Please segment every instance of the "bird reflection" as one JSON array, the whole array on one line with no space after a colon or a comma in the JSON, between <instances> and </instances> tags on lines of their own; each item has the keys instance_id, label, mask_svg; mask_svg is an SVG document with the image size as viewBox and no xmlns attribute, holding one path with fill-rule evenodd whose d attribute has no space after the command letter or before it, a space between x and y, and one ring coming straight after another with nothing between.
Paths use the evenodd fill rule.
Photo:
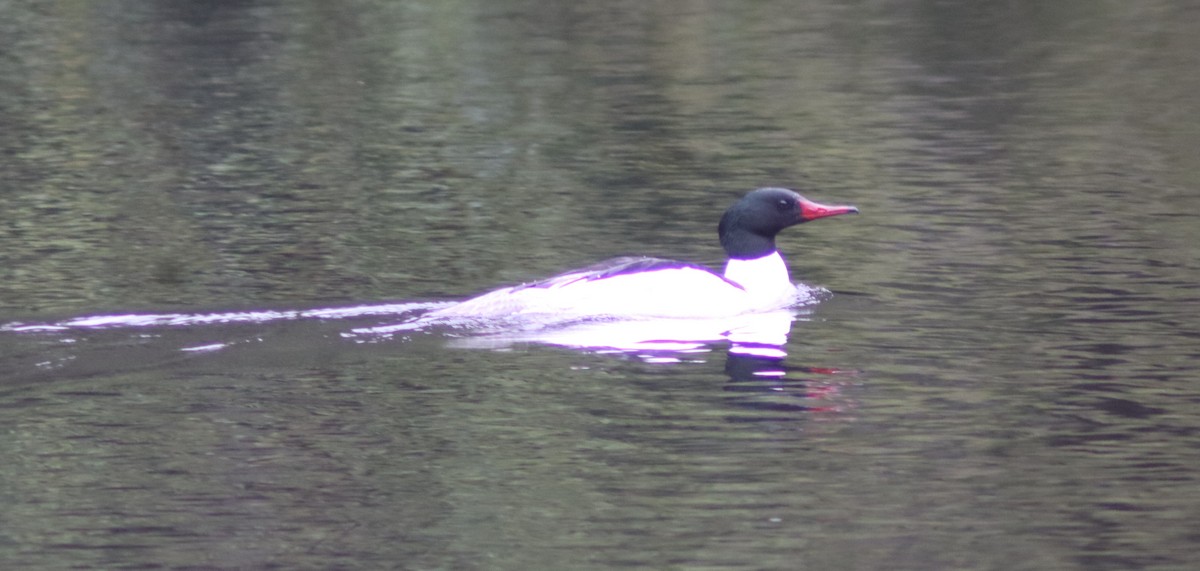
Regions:
<instances>
[{"instance_id":1,"label":"bird reflection","mask_svg":"<svg viewBox=\"0 0 1200 571\"><path fill-rule=\"evenodd\" d=\"M693 319L593 322L543 328L517 329L510 328L486 333L473 331L451 341L451 346L462 348L504 350L523 344L553 345L591 352L633 356L647 363L674 363L702 361L722 344L727 346L724 370L728 380L723 389L730 395L730 405L755 412L732 420L741 421L771 421L782 415L817 412L838 412L849 408L840 392L844 379L837 377L856 371L823 367L788 365L786 347L793 323L807 319L810 311L801 307L785 310L720 319Z\"/></svg>"},{"instance_id":2,"label":"bird reflection","mask_svg":"<svg viewBox=\"0 0 1200 571\"><path fill-rule=\"evenodd\" d=\"M490 330L475 328L450 344L455 347L481 349L503 349L522 344L550 345L603 353L616 352L657 359L665 354L686 354L694 352L708 352L715 343L728 342L733 352L770 357L786 357L784 349L793 321L808 314L804 309L782 309L774 311L720 318L700 319L594 320L566 324L549 322L545 324L526 322L518 324L502 323Z\"/></svg>"},{"instance_id":3,"label":"bird reflection","mask_svg":"<svg viewBox=\"0 0 1200 571\"><path fill-rule=\"evenodd\" d=\"M231 325L251 327L274 321L314 322L359 319L393 319L397 315L411 316L410 320L393 325L352 328L339 335L360 344L407 339L417 334L443 334L451 347L505 351L519 345L549 345L602 354L618 354L653 364L707 362L725 346L727 382L724 387L732 405L757 413L738 420L769 420L772 413L843 411L845 400L840 393L843 380L834 378L845 370L788 365L786 347L794 323L807 320L812 308L800 307L729 317L705 319L594 320L570 323L526 320L518 322L465 323L455 328L421 320L423 313L440 304L403 303L381 305L280 311L262 310L221 313L92 315L51 323L0 323L0 333L32 334L62 354L57 360L41 354L32 372L38 375L64 375L67 369L104 370L117 360L112 343L89 351L90 344L79 344L73 335L90 330L114 333L117 346L132 345L140 348L140 363L171 363L183 358L224 352L234 345L263 347L261 334L254 329L231 331ZM148 346L163 353L157 360L144 358ZM219 342L205 325L222 325ZM138 333L133 338L119 332L131 330Z\"/></svg>"},{"instance_id":4,"label":"bird reflection","mask_svg":"<svg viewBox=\"0 0 1200 571\"><path fill-rule=\"evenodd\" d=\"M736 346L730 348L724 370L729 379L723 390L730 394L729 404L761 414L731 418L730 421L755 422L780 420L780 416L787 418L796 413L813 412L840 412L849 408L841 394L841 380L834 380L834 376L856 371L823 367L788 366L782 356L769 356L754 352L738 351Z\"/></svg>"}]
</instances>

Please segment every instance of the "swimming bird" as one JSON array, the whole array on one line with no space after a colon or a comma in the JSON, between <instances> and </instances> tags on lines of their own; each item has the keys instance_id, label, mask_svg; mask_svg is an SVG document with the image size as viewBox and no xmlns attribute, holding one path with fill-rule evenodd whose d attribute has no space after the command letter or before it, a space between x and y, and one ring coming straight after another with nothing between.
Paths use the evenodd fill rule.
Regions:
<instances>
[{"instance_id":1,"label":"swimming bird","mask_svg":"<svg viewBox=\"0 0 1200 571\"><path fill-rule=\"evenodd\" d=\"M527 316L549 316L555 319L600 318L709 318L777 310L799 302L797 286L792 283L785 261L776 247L775 236L785 228L826 217L859 212L855 206L819 204L785 188L760 188L745 195L726 210L718 223L719 241L729 257L721 274L701 265L649 257L620 257L535 282L502 288L426 314L423 320L520 318Z\"/></svg>"}]
</instances>

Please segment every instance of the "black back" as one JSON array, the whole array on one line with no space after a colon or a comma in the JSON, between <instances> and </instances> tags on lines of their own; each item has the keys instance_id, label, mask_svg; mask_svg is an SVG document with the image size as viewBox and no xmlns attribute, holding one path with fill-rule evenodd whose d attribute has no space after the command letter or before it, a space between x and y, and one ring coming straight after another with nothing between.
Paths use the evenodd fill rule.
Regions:
<instances>
[{"instance_id":1,"label":"black back","mask_svg":"<svg viewBox=\"0 0 1200 571\"><path fill-rule=\"evenodd\" d=\"M665 259L648 257L618 257L595 264L538 281L514 287L514 291L530 288L541 288L561 286L576 282L597 280L618 275L663 269L692 268L707 272L739 288L742 286L701 265Z\"/></svg>"}]
</instances>

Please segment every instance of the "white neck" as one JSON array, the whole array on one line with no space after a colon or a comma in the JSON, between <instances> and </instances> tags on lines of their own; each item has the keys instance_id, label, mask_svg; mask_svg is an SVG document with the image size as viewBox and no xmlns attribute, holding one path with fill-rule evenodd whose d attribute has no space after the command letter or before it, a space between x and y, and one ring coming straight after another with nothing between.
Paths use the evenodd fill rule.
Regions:
<instances>
[{"instance_id":1,"label":"white neck","mask_svg":"<svg viewBox=\"0 0 1200 571\"><path fill-rule=\"evenodd\" d=\"M752 259L740 259L730 258L725 266L724 277L739 284L756 300L764 302L774 302L795 296L796 288L792 283L785 262L777 250L768 255Z\"/></svg>"}]
</instances>

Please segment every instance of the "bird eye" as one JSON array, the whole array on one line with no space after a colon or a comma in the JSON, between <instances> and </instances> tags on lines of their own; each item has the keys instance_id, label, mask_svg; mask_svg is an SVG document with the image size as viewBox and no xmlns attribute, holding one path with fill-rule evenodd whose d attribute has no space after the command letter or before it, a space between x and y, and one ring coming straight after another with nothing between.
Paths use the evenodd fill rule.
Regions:
<instances>
[{"instance_id":1,"label":"bird eye","mask_svg":"<svg viewBox=\"0 0 1200 571\"><path fill-rule=\"evenodd\" d=\"M791 201L787 199L780 199L777 203L777 208L782 211L786 210L790 210L793 206Z\"/></svg>"}]
</instances>

